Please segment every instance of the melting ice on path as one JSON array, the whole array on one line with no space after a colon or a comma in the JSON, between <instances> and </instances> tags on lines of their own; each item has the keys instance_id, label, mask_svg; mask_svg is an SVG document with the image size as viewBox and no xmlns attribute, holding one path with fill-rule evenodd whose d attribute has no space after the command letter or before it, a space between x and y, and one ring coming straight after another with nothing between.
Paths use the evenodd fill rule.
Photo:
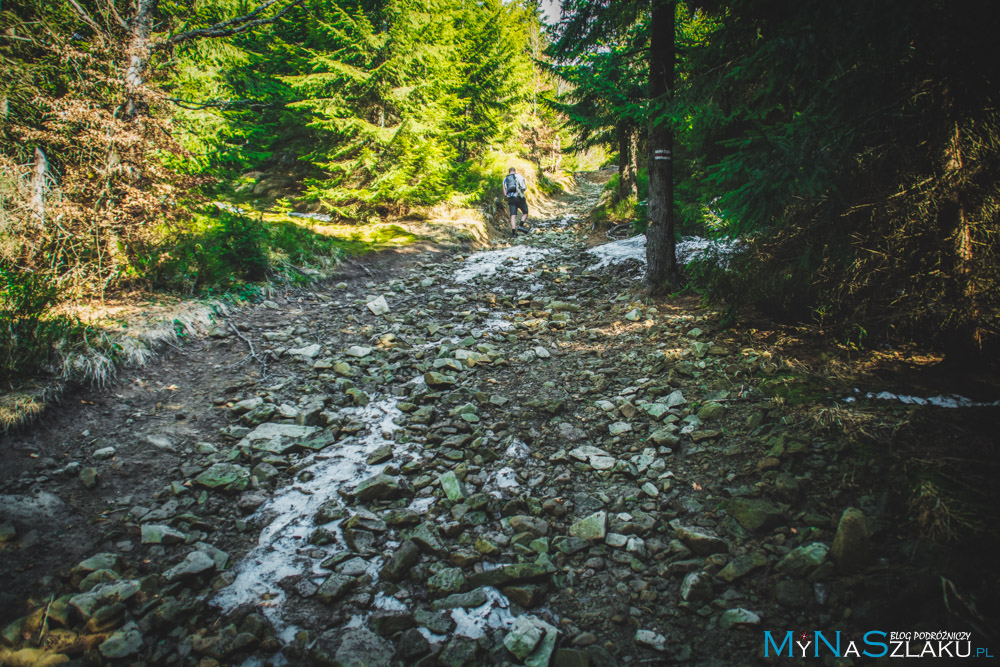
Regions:
<instances>
[{"instance_id":1,"label":"melting ice on path","mask_svg":"<svg viewBox=\"0 0 1000 667\"><path fill-rule=\"evenodd\" d=\"M464 283L483 275L489 276L494 274L499 266L509 260L513 261L506 265L516 271L532 265L553 250L520 245L510 247L476 253L468 257L464 266L457 270L453 277L456 282Z\"/></svg>"},{"instance_id":2,"label":"melting ice on path","mask_svg":"<svg viewBox=\"0 0 1000 667\"><path fill-rule=\"evenodd\" d=\"M345 439L321 451L322 459L311 456L313 462L308 469L314 476L310 481L297 481L277 491L271 500L259 508L252 518L275 517L261 532L257 545L235 566L236 579L215 597L213 604L226 610L231 610L244 603L258 603L267 598L272 603L262 609L286 642L291 641L297 629L281 619L280 610L287 597L278 582L291 575L324 576L328 574L319 568L319 561L298 554L310 532L316 528L312 519L323 502L337 497L339 488L354 485L367 477L380 472L384 465L369 466L366 462L367 456L383 445L391 442L387 438L397 427L392 421L401 415L395 399L381 399L361 408L347 408L341 412L368 423L370 431L366 436ZM339 521L327 527L339 529Z\"/></svg>"}]
</instances>

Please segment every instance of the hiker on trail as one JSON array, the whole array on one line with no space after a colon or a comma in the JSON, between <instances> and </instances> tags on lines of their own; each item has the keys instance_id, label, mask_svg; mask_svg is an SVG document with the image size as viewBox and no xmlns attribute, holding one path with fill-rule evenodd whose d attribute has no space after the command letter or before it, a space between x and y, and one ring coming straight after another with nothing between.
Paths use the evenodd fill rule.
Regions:
<instances>
[{"instance_id":1,"label":"hiker on trail","mask_svg":"<svg viewBox=\"0 0 1000 667\"><path fill-rule=\"evenodd\" d=\"M503 182L503 191L508 201L512 237L516 235L519 230L523 233L528 233L529 229L526 224L528 217L528 209L525 197L526 183L524 177L517 173L515 168L511 167ZM517 218L518 209L523 213L519 228Z\"/></svg>"}]
</instances>

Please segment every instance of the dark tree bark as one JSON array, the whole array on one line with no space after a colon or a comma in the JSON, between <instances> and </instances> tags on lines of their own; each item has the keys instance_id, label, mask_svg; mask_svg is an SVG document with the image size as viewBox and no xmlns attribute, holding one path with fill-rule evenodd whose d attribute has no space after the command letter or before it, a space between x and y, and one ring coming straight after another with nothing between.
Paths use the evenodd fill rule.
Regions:
<instances>
[{"instance_id":1,"label":"dark tree bark","mask_svg":"<svg viewBox=\"0 0 1000 667\"><path fill-rule=\"evenodd\" d=\"M619 154L619 173L618 196L619 200L625 200L631 197L637 197L638 193L637 182L637 139L635 126L627 123L620 123L617 129Z\"/></svg>"},{"instance_id":2,"label":"dark tree bark","mask_svg":"<svg viewBox=\"0 0 1000 667\"><path fill-rule=\"evenodd\" d=\"M939 213L942 242L942 264L947 278L946 291L947 307L951 308L954 322L946 333L945 349L950 361L961 363L973 361L982 356L984 334L975 289L975 276L973 267L974 251L972 236L972 225L967 216L959 187L962 176L963 160L961 145L961 134L958 122L954 122L944 156L944 177L954 189L944 201Z\"/></svg>"},{"instance_id":3,"label":"dark tree bark","mask_svg":"<svg viewBox=\"0 0 1000 667\"><path fill-rule=\"evenodd\" d=\"M646 289L652 294L666 293L680 281L676 260L673 203L673 133L668 123L656 117L654 112L650 116L649 137L649 193L648 197L649 223L646 234L647 272L645 278ZM674 56L675 2L671 0L653 0L650 35L649 98L654 109L670 98L674 84Z\"/></svg>"}]
</instances>

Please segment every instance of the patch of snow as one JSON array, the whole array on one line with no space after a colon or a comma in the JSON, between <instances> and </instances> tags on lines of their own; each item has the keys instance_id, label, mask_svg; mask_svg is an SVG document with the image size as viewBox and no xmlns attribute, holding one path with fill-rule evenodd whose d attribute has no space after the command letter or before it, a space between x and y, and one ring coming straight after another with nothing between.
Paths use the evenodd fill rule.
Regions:
<instances>
[{"instance_id":1,"label":"patch of snow","mask_svg":"<svg viewBox=\"0 0 1000 667\"><path fill-rule=\"evenodd\" d=\"M699 237L685 237L676 243L676 256L679 264L686 265L695 260L704 259L714 259L716 264L723 268L728 266L729 257L739 248L739 240L716 240Z\"/></svg>"},{"instance_id":2,"label":"patch of snow","mask_svg":"<svg viewBox=\"0 0 1000 667\"><path fill-rule=\"evenodd\" d=\"M224 211L235 214L247 214L251 212L251 211L236 206L225 202L213 201L212 204L217 208Z\"/></svg>"},{"instance_id":3,"label":"patch of snow","mask_svg":"<svg viewBox=\"0 0 1000 667\"><path fill-rule=\"evenodd\" d=\"M425 514L434 503L436 499L432 496L420 498L414 499L409 505L407 509L409 509L422 514Z\"/></svg>"},{"instance_id":4,"label":"patch of snow","mask_svg":"<svg viewBox=\"0 0 1000 667\"><path fill-rule=\"evenodd\" d=\"M516 438L512 439L505 452L506 456L516 459L522 459L526 457L530 454L530 449L528 445L522 441Z\"/></svg>"},{"instance_id":5,"label":"patch of snow","mask_svg":"<svg viewBox=\"0 0 1000 667\"><path fill-rule=\"evenodd\" d=\"M500 265L511 260L506 265L510 271L516 272L533 265L544 256L551 253L551 249L537 248L521 245L517 245L506 248L476 253L467 258L464 266L456 271L453 278L456 282L465 283L477 277L494 275Z\"/></svg>"},{"instance_id":6,"label":"patch of snow","mask_svg":"<svg viewBox=\"0 0 1000 667\"><path fill-rule=\"evenodd\" d=\"M645 249L646 237L641 234L636 236L605 244L589 249L588 253L598 258L599 262L587 268L591 271L598 270L607 266L624 263L629 260L635 260L645 263L646 259Z\"/></svg>"},{"instance_id":7,"label":"patch of snow","mask_svg":"<svg viewBox=\"0 0 1000 667\"><path fill-rule=\"evenodd\" d=\"M328 222L332 220L331 215L316 213L308 213L288 212L288 217L312 219L324 222Z\"/></svg>"},{"instance_id":8,"label":"patch of snow","mask_svg":"<svg viewBox=\"0 0 1000 667\"><path fill-rule=\"evenodd\" d=\"M685 265L697 259L708 257L714 257L723 268L728 262L728 257L739 247L739 240L714 240L701 237L684 237L676 243L676 256L679 263ZM591 248L588 252L598 258L598 262L587 269L592 271L630 260L635 260L645 264L646 260L646 237L641 234L632 237Z\"/></svg>"},{"instance_id":9,"label":"patch of snow","mask_svg":"<svg viewBox=\"0 0 1000 667\"><path fill-rule=\"evenodd\" d=\"M507 331L513 329L514 325L510 322L498 316L493 315L481 323L482 324L472 330L473 335L490 332L501 331Z\"/></svg>"},{"instance_id":10,"label":"patch of snow","mask_svg":"<svg viewBox=\"0 0 1000 667\"><path fill-rule=\"evenodd\" d=\"M476 639L483 637L488 629L495 629L506 628L513 624L514 618L509 609L510 603L508 598L492 587L482 587L487 596L487 602L480 606L472 609L456 608L451 610L451 614L456 623L454 634Z\"/></svg>"},{"instance_id":11,"label":"patch of snow","mask_svg":"<svg viewBox=\"0 0 1000 667\"><path fill-rule=\"evenodd\" d=\"M404 603L393 597L380 592L376 594L374 601L374 608L392 611L408 611L407 607Z\"/></svg>"},{"instance_id":12,"label":"patch of snow","mask_svg":"<svg viewBox=\"0 0 1000 667\"><path fill-rule=\"evenodd\" d=\"M933 406L947 408L996 407L1000 407L1000 400L989 402L980 402L955 394L933 396L924 398L910 395L898 394L886 391L877 392L869 392L862 397L870 400L894 400L908 405ZM842 400L851 404L857 400L857 396L850 396ZM860 394L860 390L854 389L855 393Z\"/></svg>"},{"instance_id":13,"label":"patch of snow","mask_svg":"<svg viewBox=\"0 0 1000 667\"><path fill-rule=\"evenodd\" d=\"M313 517L321 505L328 500L338 498L338 489L353 486L364 479L382 471L386 464L367 465L366 458L382 445L389 444L398 449L401 445L390 440L392 432L398 428L392 421L401 415L395 398L383 398L363 407L342 409L341 414L363 421L369 427L366 435L348 438L309 456L307 469L313 476L309 481L297 481L275 492L271 500L260 507L251 518L259 520L268 517L274 517L261 532L257 546L244 556L234 567L236 577L233 583L219 591L213 600L214 605L228 611L244 603L256 603L265 598L271 603L262 609L285 642L291 642L298 628L284 621L280 613L287 596L278 583L285 577L304 574L324 577L329 574L319 567L320 561L298 554L303 542L315 528ZM325 526L339 534L340 520Z\"/></svg>"},{"instance_id":14,"label":"patch of snow","mask_svg":"<svg viewBox=\"0 0 1000 667\"><path fill-rule=\"evenodd\" d=\"M490 480L498 489L515 488L520 486L516 479L516 473L511 467L505 467L498 470L490 476Z\"/></svg>"}]
</instances>

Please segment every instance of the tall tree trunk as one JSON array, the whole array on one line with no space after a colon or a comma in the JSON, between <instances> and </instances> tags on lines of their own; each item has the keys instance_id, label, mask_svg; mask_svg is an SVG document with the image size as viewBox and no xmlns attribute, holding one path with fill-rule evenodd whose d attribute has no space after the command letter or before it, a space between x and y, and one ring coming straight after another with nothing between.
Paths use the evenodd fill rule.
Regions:
<instances>
[{"instance_id":1,"label":"tall tree trunk","mask_svg":"<svg viewBox=\"0 0 1000 667\"><path fill-rule=\"evenodd\" d=\"M635 126L627 123L620 123L617 129L619 149L619 173L618 196L619 200L625 200L638 196L637 179L637 139Z\"/></svg>"},{"instance_id":2,"label":"tall tree trunk","mask_svg":"<svg viewBox=\"0 0 1000 667\"><path fill-rule=\"evenodd\" d=\"M673 212L673 133L668 124L657 118L655 113L650 116L649 135L649 197L648 202L649 216L646 251L647 260L646 287L651 294L661 294L670 290L679 280L675 248L675 224ZM649 96L652 107L669 99L674 86L674 56L675 2L671 0L653 0L650 33Z\"/></svg>"},{"instance_id":3,"label":"tall tree trunk","mask_svg":"<svg viewBox=\"0 0 1000 667\"><path fill-rule=\"evenodd\" d=\"M155 12L158 4L158 0L137 0L135 13L129 24L130 36L126 54L128 60L125 77L126 91L126 117L133 118L141 113L140 91L145 81L146 72L152 48L151 38Z\"/></svg>"},{"instance_id":4,"label":"tall tree trunk","mask_svg":"<svg viewBox=\"0 0 1000 667\"><path fill-rule=\"evenodd\" d=\"M982 352L983 335L974 284L972 225L967 217L960 189L961 172L963 165L961 146L961 134L959 125L956 121L944 153L944 177L952 191L939 212L942 246L940 251L944 256L947 277L946 296L946 307L951 309L952 325L947 333L946 349L949 356L960 361L977 358Z\"/></svg>"}]
</instances>

